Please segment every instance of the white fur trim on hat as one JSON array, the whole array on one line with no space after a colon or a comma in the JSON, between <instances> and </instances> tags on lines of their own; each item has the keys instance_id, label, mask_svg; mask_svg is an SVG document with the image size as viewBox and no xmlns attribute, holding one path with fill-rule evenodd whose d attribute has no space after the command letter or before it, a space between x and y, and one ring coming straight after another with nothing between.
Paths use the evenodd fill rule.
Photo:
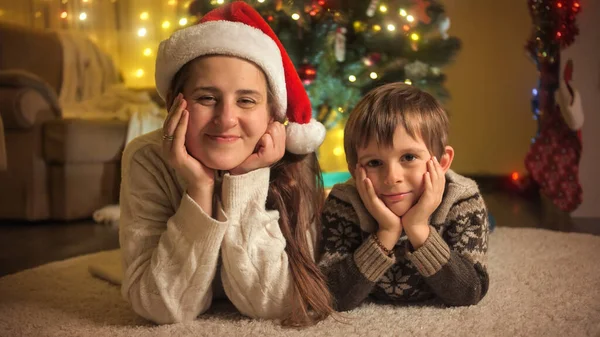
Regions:
<instances>
[{"instance_id":1,"label":"white fur trim on hat","mask_svg":"<svg viewBox=\"0 0 600 337\"><path fill-rule=\"evenodd\" d=\"M287 97L285 77L281 53L275 41L260 30L240 22L222 20L202 23L188 27L173 33L171 37L161 42L159 46L156 63L155 80L158 93L164 100L174 75L187 63L198 57L206 55L227 55L239 57L253 62L263 70L267 77L268 82L275 96L278 118L284 118L287 106Z\"/></svg>"},{"instance_id":2,"label":"white fur trim on hat","mask_svg":"<svg viewBox=\"0 0 600 337\"><path fill-rule=\"evenodd\" d=\"M305 124L301 124L290 122L286 127L286 149L290 152L297 154L307 154L316 151L323 142L326 134L326 129L322 124L313 118L311 118L310 122Z\"/></svg>"}]
</instances>

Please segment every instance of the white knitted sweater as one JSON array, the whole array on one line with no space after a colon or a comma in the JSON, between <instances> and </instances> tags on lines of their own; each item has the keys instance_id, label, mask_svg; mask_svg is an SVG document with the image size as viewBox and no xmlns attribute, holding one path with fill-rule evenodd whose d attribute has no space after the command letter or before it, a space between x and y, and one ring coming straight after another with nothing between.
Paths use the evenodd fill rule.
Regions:
<instances>
[{"instance_id":1,"label":"white knitted sweater","mask_svg":"<svg viewBox=\"0 0 600 337\"><path fill-rule=\"evenodd\" d=\"M127 147L123 156L121 196L120 243L123 256L124 276L121 293L131 304L136 313L159 324L193 320L209 308L213 298L223 291L241 313L254 318L281 318L289 312L291 275L285 250L286 243L278 224L279 212L265 209L270 173L269 168L259 169L243 175L223 177L221 199L217 212L217 220L210 217L187 194L184 180L161 158L161 129L133 140Z\"/></svg>"}]
</instances>

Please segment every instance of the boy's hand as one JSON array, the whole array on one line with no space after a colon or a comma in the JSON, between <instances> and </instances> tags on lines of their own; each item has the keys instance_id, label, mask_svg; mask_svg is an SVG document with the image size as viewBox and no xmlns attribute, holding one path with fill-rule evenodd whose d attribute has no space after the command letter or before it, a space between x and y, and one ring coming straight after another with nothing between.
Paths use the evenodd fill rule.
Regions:
<instances>
[{"instance_id":1,"label":"boy's hand","mask_svg":"<svg viewBox=\"0 0 600 337\"><path fill-rule=\"evenodd\" d=\"M260 139L256 147L256 150L241 164L230 171L230 174L235 175L244 174L259 168L268 167L281 159L285 153L286 135L285 125L276 121L272 121L269 125L264 135Z\"/></svg>"},{"instance_id":2,"label":"boy's hand","mask_svg":"<svg viewBox=\"0 0 600 337\"><path fill-rule=\"evenodd\" d=\"M445 186L445 174L438 161L434 156L432 159L427 162L427 167L428 171L424 174L424 183L425 189L416 205L410 208L406 214L402 218L402 223L409 239L414 249L417 249L422 246L429 236L429 228L428 219L441 203Z\"/></svg>"},{"instance_id":3,"label":"boy's hand","mask_svg":"<svg viewBox=\"0 0 600 337\"><path fill-rule=\"evenodd\" d=\"M392 212L376 194L371 181L366 174L366 170L359 164L357 164L355 171L357 173L356 182L357 189L362 201L369 212L375 219L378 222L379 228L377 235L383 245L390 250L392 250L402 234L402 223L400 218Z\"/></svg>"}]
</instances>

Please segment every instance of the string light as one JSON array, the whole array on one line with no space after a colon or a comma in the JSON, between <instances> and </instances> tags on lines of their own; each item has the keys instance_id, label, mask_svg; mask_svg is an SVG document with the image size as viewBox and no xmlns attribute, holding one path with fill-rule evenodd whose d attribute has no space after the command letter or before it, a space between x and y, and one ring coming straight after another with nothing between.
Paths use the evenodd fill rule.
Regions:
<instances>
[{"instance_id":1,"label":"string light","mask_svg":"<svg viewBox=\"0 0 600 337\"><path fill-rule=\"evenodd\" d=\"M344 109L342 107L338 107L337 111L338 109L338 112L343 113L344 113Z\"/></svg>"},{"instance_id":2,"label":"string light","mask_svg":"<svg viewBox=\"0 0 600 337\"><path fill-rule=\"evenodd\" d=\"M400 15L404 17L408 16L407 15L407 13L404 9L400 9L399 12Z\"/></svg>"},{"instance_id":3,"label":"string light","mask_svg":"<svg viewBox=\"0 0 600 337\"><path fill-rule=\"evenodd\" d=\"M410 79L406 79L404 82L405 84L412 85L412 81Z\"/></svg>"},{"instance_id":4,"label":"string light","mask_svg":"<svg viewBox=\"0 0 600 337\"><path fill-rule=\"evenodd\" d=\"M170 26L170 22L168 21L163 21L161 26L162 26L163 29L168 29Z\"/></svg>"},{"instance_id":5,"label":"string light","mask_svg":"<svg viewBox=\"0 0 600 337\"><path fill-rule=\"evenodd\" d=\"M80 13L79 18L81 21L85 21L87 18L87 14L85 12L81 12L83 13Z\"/></svg>"},{"instance_id":6,"label":"string light","mask_svg":"<svg viewBox=\"0 0 600 337\"><path fill-rule=\"evenodd\" d=\"M137 69L135 73L135 76L139 78L143 77L144 75L144 70L142 69Z\"/></svg>"},{"instance_id":7,"label":"string light","mask_svg":"<svg viewBox=\"0 0 600 337\"><path fill-rule=\"evenodd\" d=\"M148 12L142 12L140 15L140 19L142 20L146 20L150 17L149 16Z\"/></svg>"},{"instance_id":8,"label":"string light","mask_svg":"<svg viewBox=\"0 0 600 337\"><path fill-rule=\"evenodd\" d=\"M387 7L385 5L381 5L379 8L379 10L383 13L387 12Z\"/></svg>"},{"instance_id":9,"label":"string light","mask_svg":"<svg viewBox=\"0 0 600 337\"><path fill-rule=\"evenodd\" d=\"M403 30L405 31L409 31L410 30L410 26L406 25L403 25Z\"/></svg>"},{"instance_id":10,"label":"string light","mask_svg":"<svg viewBox=\"0 0 600 337\"><path fill-rule=\"evenodd\" d=\"M258 0L259 3L263 3L266 1L264 0Z\"/></svg>"},{"instance_id":11,"label":"string light","mask_svg":"<svg viewBox=\"0 0 600 337\"><path fill-rule=\"evenodd\" d=\"M408 22L414 22L415 19L414 18L412 15L408 15L406 18Z\"/></svg>"},{"instance_id":12,"label":"string light","mask_svg":"<svg viewBox=\"0 0 600 337\"><path fill-rule=\"evenodd\" d=\"M378 78L378 74L375 72L371 72L370 74L370 78L373 79L373 80Z\"/></svg>"},{"instance_id":13,"label":"string light","mask_svg":"<svg viewBox=\"0 0 600 337\"><path fill-rule=\"evenodd\" d=\"M382 27L381 29L381 26L376 24L376 25L373 26L373 30L377 32L380 31L381 31Z\"/></svg>"},{"instance_id":14,"label":"string light","mask_svg":"<svg viewBox=\"0 0 600 337\"><path fill-rule=\"evenodd\" d=\"M143 55L145 56L149 56L153 53L152 52L151 48L145 48L143 52Z\"/></svg>"},{"instance_id":15,"label":"string light","mask_svg":"<svg viewBox=\"0 0 600 337\"><path fill-rule=\"evenodd\" d=\"M349 79L350 82L355 82L356 80L356 76L352 75L350 75L348 79Z\"/></svg>"},{"instance_id":16,"label":"string light","mask_svg":"<svg viewBox=\"0 0 600 337\"><path fill-rule=\"evenodd\" d=\"M411 34L411 39L415 41L418 41L419 39L419 35L415 33Z\"/></svg>"},{"instance_id":17,"label":"string light","mask_svg":"<svg viewBox=\"0 0 600 337\"><path fill-rule=\"evenodd\" d=\"M138 29L137 35L141 37L142 37L146 36L147 32L146 28L142 28Z\"/></svg>"},{"instance_id":18,"label":"string light","mask_svg":"<svg viewBox=\"0 0 600 337\"><path fill-rule=\"evenodd\" d=\"M221 5L222 4L224 3L224 0L217 0L217 4Z\"/></svg>"},{"instance_id":19,"label":"string light","mask_svg":"<svg viewBox=\"0 0 600 337\"><path fill-rule=\"evenodd\" d=\"M390 31L395 31L396 27L392 24L388 24L387 29Z\"/></svg>"},{"instance_id":20,"label":"string light","mask_svg":"<svg viewBox=\"0 0 600 337\"><path fill-rule=\"evenodd\" d=\"M179 25L181 26L185 26L188 22L189 21L185 18L181 18L179 21Z\"/></svg>"},{"instance_id":21,"label":"string light","mask_svg":"<svg viewBox=\"0 0 600 337\"><path fill-rule=\"evenodd\" d=\"M65 11L61 12L60 16L62 19L66 19L68 15L69 14Z\"/></svg>"},{"instance_id":22,"label":"string light","mask_svg":"<svg viewBox=\"0 0 600 337\"><path fill-rule=\"evenodd\" d=\"M291 14L293 15L291 16L293 20L298 20L300 19L300 15L297 13L293 13L295 14Z\"/></svg>"},{"instance_id":23,"label":"string light","mask_svg":"<svg viewBox=\"0 0 600 337\"><path fill-rule=\"evenodd\" d=\"M168 5L175 6L177 3L177 1L175 0L169 0L168 3Z\"/></svg>"}]
</instances>

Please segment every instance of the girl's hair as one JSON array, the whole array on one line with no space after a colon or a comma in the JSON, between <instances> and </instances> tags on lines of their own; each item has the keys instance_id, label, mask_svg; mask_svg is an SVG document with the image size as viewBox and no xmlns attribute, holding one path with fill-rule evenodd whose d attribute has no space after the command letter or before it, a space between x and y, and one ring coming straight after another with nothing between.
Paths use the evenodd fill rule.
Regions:
<instances>
[{"instance_id":1,"label":"girl's hair","mask_svg":"<svg viewBox=\"0 0 600 337\"><path fill-rule=\"evenodd\" d=\"M353 168L357 162L357 149L366 147L372 139L380 146L392 147L396 127L400 125L404 127L408 135L415 139L420 136L431 153L441 159L448 142L449 119L446 112L437 100L431 95L413 86L399 82L395 82L378 87L372 90L363 97L352 111L345 126L344 135L344 146L348 167Z\"/></svg>"},{"instance_id":2,"label":"girl's hair","mask_svg":"<svg viewBox=\"0 0 600 337\"><path fill-rule=\"evenodd\" d=\"M279 225L286 242L286 249L291 273L293 278L291 311L288 317L284 318L282 324L288 326L304 326L311 325L326 318L334 312L332 305L332 299L324 277L315 261L317 257L315 242L319 242L321 233L320 216L324 200L324 191L320 167L315 153L304 155L296 155L286 151L282 159L271 167L270 179L266 207L278 211L280 215ZM174 78L166 98L167 107L170 108L177 93L182 91L190 75L190 61L180 69ZM274 116L275 98L268 84L268 104ZM313 242L309 242L308 233Z\"/></svg>"}]
</instances>

